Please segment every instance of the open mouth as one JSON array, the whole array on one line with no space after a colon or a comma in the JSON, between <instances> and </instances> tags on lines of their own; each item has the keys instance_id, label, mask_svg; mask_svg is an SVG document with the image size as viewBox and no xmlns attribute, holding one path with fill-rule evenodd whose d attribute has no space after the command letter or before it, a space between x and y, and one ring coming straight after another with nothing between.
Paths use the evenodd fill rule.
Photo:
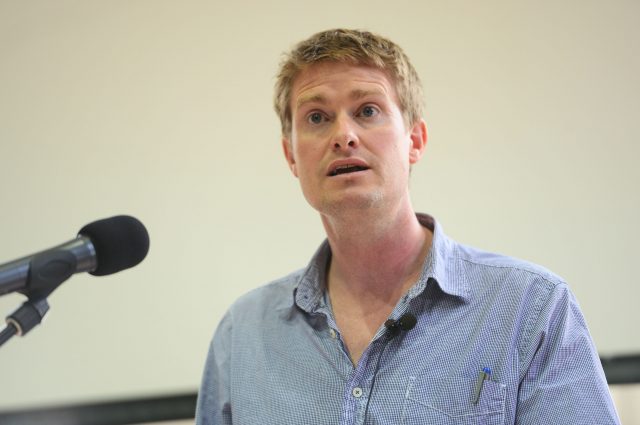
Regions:
<instances>
[{"instance_id":1,"label":"open mouth","mask_svg":"<svg viewBox=\"0 0 640 425\"><path fill-rule=\"evenodd\" d=\"M328 176L334 176L368 170L370 168L366 167L357 165L340 165L335 168L329 172Z\"/></svg>"}]
</instances>

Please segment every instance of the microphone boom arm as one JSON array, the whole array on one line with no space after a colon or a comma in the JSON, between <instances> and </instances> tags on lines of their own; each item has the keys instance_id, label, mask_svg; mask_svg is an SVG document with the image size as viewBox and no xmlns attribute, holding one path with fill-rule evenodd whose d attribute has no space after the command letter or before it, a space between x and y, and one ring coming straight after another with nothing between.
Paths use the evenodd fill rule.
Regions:
<instances>
[{"instance_id":1,"label":"microphone boom arm","mask_svg":"<svg viewBox=\"0 0 640 425\"><path fill-rule=\"evenodd\" d=\"M46 298L52 292L61 284L78 271L78 257L72 252L82 249L87 249L85 244L81 237L69 243L61 245L58 249L44 251L32 257L30 261L23 259L17 260L9 265L24 263L24 267L12 268L29 274L29 279L19 279L21 273L14 273L18 278L16 282L22 281L28 283L25 287L21 285L14 290L27 296L28 300L6 318L7 327L0 332L0 347L14 335L23 336L40 323L50 308ZM80 264L80 268L95 267L95 261L91 264ZM86 263L85 256L81 256L82 261ZM6 270L12 270L11 266Z\"/></svg>"}]
</instances>

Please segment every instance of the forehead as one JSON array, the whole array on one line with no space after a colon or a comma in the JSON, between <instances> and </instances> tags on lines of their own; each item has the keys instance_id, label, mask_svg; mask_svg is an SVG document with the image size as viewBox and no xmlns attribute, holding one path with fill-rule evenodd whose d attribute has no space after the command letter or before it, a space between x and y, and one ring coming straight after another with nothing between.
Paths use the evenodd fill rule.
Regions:
<instances>
[{"instance_id":1,"label":"forehead","mask_svg":"<svg viewBox=\"0 0 640 425\"><path fill-rule=\"evenodd\" d=\"M388 74L382 70L374 67L333 62L324 62L314 64L303 69L294 80L291 93L291 106L294 111L297 106L307 101L334 95L348 95L368 93L384 95L397 102L395 86Z\"/></svg>"}]
</instances>

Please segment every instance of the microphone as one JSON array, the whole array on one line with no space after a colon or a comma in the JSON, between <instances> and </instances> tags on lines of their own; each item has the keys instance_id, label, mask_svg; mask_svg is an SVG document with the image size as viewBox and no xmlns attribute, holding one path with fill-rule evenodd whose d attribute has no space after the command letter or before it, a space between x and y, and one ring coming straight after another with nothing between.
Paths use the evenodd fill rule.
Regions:
<instances>
[{"instance_id":1,"label":"microphone","mask_svg":"<svg viewBox=\"0 0 640 425\"><path fill-rule=\"evenodd\" d=\"M83 227L75 239L41 252L15 260L0 266L0 296L16 291L34 299L45 298L63 282L75 273L86 272L96 276L109 275L132 267L138 264L146 257L149 247L149 235L143 224L134 217L121 215L92 222Z\"/></svg>"},{"instance_id":2,"label":"microphone","mask_svg":"<svg viewBox=\"0 0 640 425\"><path fill-rule=\"evenodd\" d=\"M395 336L401 331L408 331L414 328L417 322L417 318L411 313L404 313L400 318L396 320L392 319L388 319L384 324L384 325L390 333L391 337Z\"/></svg>"}]
</instances>

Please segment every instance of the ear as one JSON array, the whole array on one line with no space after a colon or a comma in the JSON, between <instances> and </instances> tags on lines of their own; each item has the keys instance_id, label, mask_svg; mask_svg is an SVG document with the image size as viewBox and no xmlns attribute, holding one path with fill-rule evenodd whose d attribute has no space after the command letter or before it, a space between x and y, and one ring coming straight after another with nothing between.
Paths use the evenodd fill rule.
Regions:
<instances>
[{"instance_id":1,"label":"ear","mask_svg":"<svg viewBox=\"0 0 640 425\"><path fill-rule=\"evenodd\" d=\"M421 158L426 147L427 141L427 133L426 124L423 119L419 119L413 126L411 129L410 136L411 143L409 153L409 158L410 164L414 164L418 162Z\"/></svg>"},{"instance_id":2,"label":"ear","mask_svg":"<svg viewBox=\"0 0 640 425\"><path fill-rule=\"evenodd\" d=\"M290 169L294 176L298 177L293 151L292 145L290 139L283 137L282 140L282 146L284 154Z\"/></svg>"}]
</instances>

